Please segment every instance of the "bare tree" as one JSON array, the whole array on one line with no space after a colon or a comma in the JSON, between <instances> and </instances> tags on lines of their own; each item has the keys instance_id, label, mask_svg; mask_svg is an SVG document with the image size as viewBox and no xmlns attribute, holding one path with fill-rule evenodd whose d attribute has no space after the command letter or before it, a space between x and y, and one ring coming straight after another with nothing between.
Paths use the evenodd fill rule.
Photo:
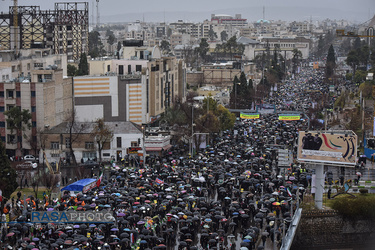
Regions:
<instances>
[{"instance_id":1,"label":"bare tree","mask_svg":"<svg viewBox=\"0 0 375 250\"><path fill-rule=\"evenodd\" d=\"M51 198L51 194L53 190L57 185L60 181L60 176L59 174L55 174L46 172L44 172L41 177L40 180L42 185L46 188L49 199Z\"/></svg>"},{"instance_id":2,"label":"bare tree","mask_svg":"<svg viewBox=\"0 0 375 250\"><path fill-rule=\"evenodd\" d=\"M82 123L83 124L78 124L76 120L76 112L74 108L71 111L67 112L65 120L67 122L67 126L69 137L70 142L69 145L69 151L73 166L77 166L77 163L73 147L74 142L78 141L78 140L80 136L86 128L86 126Z\"/></svg>"},{"instance_id":3,"label":"bare tree","mask_svg":"<svg viewBox=\"0 0 375 250\"><path fill-rule=\"evenodd\" d=\"M102 159L101 154L102 156L101 151L102 151L105 144L111 142L114 136L113 132L110 129L104 122L104 119L102 118L96 120L94 129L92 133L93 136L96 140L98 148L99 156L99 163L101 163Z\"/></svg>"}]
</instances>

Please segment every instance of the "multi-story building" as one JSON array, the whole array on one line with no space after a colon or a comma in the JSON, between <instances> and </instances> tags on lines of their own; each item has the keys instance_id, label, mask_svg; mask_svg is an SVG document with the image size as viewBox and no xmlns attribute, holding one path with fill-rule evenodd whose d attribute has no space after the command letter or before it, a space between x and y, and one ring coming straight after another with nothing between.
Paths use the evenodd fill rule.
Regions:
<instances>
[{"instance_id":1,"label":"multi-story building","mask_svg":"<svg viewBox=\"0 0 375 250\"><path fill-rule=\"evenodd\" d=\"M242 27L247 25L247 19L243 19L241 16L241 14L236 14L235 17L229 16L231 15L221 14L211 14L211 21L212 23L225 24L223 25L227 24L236 27Z\"/></svg>"},{"instance_id":2,"label":"multi-story building","mask_svg":"<svg viewBox=\"0 0 375 250\"><path fill-rule=\"evenodd\" d=\"M72 111L72 85L71 78L63 78L63 69L36 69L31 71L29 79L21 81L15 79L12 81L0 82L0 131L1 141L6 143L7 154L10 156L21 156L20 146L22 141L23 154L36 154L41 146L41 142L39 136L41 131L45 129L56 125L64 121L68 113ZM18 107L22 110L27 109L32 116L31 121L31 129L24 131L25 136L18 137L7 128L6 118L4 112L14 107Z\"/></svg>"},{"instance_id":3,"label":"multi-story building","mask_svg":"<svg viewBox=\"0 0 375 250\"><path fill-rule=\"evenodd\" d=\"M143 86L141 74L137 75L128 74L121 76L92 76L74 77L74 101L78 121L94 121L99 118L104 118L104 121L109 122L116 122L131 121L140 124L147 122L147 114L145 110L146 103L143 103L142 100L146 100L146 88Z\"/></svg>"},{"instance_id":4,"label":"multi-story building","mask_svg":"<svg viewBox=\"0 0 375 250\"><path fill-rule=\"evenodd\" d=\"M31 72L35 70L54 69L62 69L63 75L66 76L67 74L67 55L63 54L52 54L52 49L23 49L19 51L19 56L15 60L13 51L0 51L0 68L10 68L12 73L8 75L8 80L17 79L21 79L21 81L25 79L30 79ZM6 79L7 77L2 75L0 71L0 79ZM45 77L48 79L48 76Z\"/></svg>"},{"instance_id":5,"label":"multi-story building","mask_svg":"<svg viewBox=\"0 0 375 250\"><path fill-rule=\"evenodd\" d=\"M165 110L178 100L185 101L186 91L186 67L182 60L178 60L174 57L163 57L163 58L154 60L149 62L146 76L147 96L147 100L149 100L149 104L147 107L147 112L149 115L151 121L160 116Z\"/></svg>"},{"instance_id":6,"label":"multi-story building","mask_svg":"<svg viewBox=\"0 0 375 250\"><path fill-rule=\"evenodd\" d=\"M1 13L0 18L1 22L0 27L0 48L7 50L14 50L17 56L19 50L23 49L38 48L50 48L56 54L66 54L69 60L78 60L80 56L84 51L87 55L88 49L88 2L66 3L55 3L55 9L43 11L39 6L18 6L16 10L12 5L8 14Z\"/></svg>"}]
</instances>

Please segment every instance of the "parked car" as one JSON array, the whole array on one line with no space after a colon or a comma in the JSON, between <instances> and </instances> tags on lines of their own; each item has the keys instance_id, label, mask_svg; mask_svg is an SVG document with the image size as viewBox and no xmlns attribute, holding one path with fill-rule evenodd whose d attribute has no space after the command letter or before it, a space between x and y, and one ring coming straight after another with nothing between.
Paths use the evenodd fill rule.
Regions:
<instances>
[{"instance_id":1,"label":"parked car","mask_svg":"<svg viewBox=\"0 0 375 250\"><path fill-rule=\"evenodd\" d=\"M23 159L26 161L28 161L35 162L36 160L36 158L32 155L25 155Z\"/></svg>"},{"instance_id":2,"label":"parked car","mask_svg":"<svg viewBox=\"0 0 375 250\"><path fill-rule=\"evenodd\" d=\"M83 166L86 168L95 168L99 166L99 163L95 161L91 160L87 160L87 161L80 165Z\"/></svg>"}]
</instances>

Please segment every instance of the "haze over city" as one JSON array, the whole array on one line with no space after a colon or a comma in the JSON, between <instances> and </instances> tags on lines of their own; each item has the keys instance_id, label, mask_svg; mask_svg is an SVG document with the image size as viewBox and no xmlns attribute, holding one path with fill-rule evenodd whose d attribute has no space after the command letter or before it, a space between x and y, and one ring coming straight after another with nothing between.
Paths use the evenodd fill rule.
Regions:
<instances>
[{"instance_id":1,"label":"haze over city","mask_svg":"<svg viewBox=\"0 0 375 250\"><path fill-rule=\"evenodd\" d=\"M104 23L109 22L132 22L136 20L143 20L147 22L174 22L178 20L190 21L194 22L209 19L211 14L230 14L228 15L240 14L250 22L263 18L263 6L265 9L265 19L276 20L294 21L313 20L322 20L327 18L334 19L345 19L357 23L362 23L368 20L373 16L375 8L375 2L372 0L361 0L357 1L341 0L334 0L326 1L322 0L310 1L284 0L285 1L271 0L260 1L256 0L246 0L226 1L222 0L214 1L210 0L202 1L197 0L183 1L162 0L158 1L142 0L138 1L108 0L99 1L100 22ZM66 1L19 0L17 5L24 6L36 5L40 6L42 10L53 9L56 2L75 2L70 0ZM0 11L8 13L9 7L14 2L10 0L2 0L0 3ZM96 15L96 1L89 0L90 19L93 14Z\"/></svg>"}]
</instances>

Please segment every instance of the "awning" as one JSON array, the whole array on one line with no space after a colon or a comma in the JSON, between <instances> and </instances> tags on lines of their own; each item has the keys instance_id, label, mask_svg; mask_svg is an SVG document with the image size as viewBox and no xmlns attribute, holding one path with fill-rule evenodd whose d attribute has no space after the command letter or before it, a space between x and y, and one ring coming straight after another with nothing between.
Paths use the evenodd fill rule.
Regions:
<instances>
[{"instance_id":1,"label":"awning","mask_svg":"<svg viewBox=\"0 0 375 250\"><path fill-rule=\"evenodd\" d=\"M162 149L165 150L167 150L171 148L173 146L171 145L166 145L168 146L160 147L147 147L145 148L147 152L148 151L162 151Z\"/></svg>"},{"instance_id":2,"label":"awning","mask_svg":"<svg viewBox=\"0 0 375 250\"><path fill-rule=\"evenodd\" d=\"M67 186L61 189L61 191L66 191L64 190L71 191L82 192L84 193L93 188L97 185L96 184L97 179L93 179L89 178L87 179L82 179Z\"/></svg>"}]
</instances>

